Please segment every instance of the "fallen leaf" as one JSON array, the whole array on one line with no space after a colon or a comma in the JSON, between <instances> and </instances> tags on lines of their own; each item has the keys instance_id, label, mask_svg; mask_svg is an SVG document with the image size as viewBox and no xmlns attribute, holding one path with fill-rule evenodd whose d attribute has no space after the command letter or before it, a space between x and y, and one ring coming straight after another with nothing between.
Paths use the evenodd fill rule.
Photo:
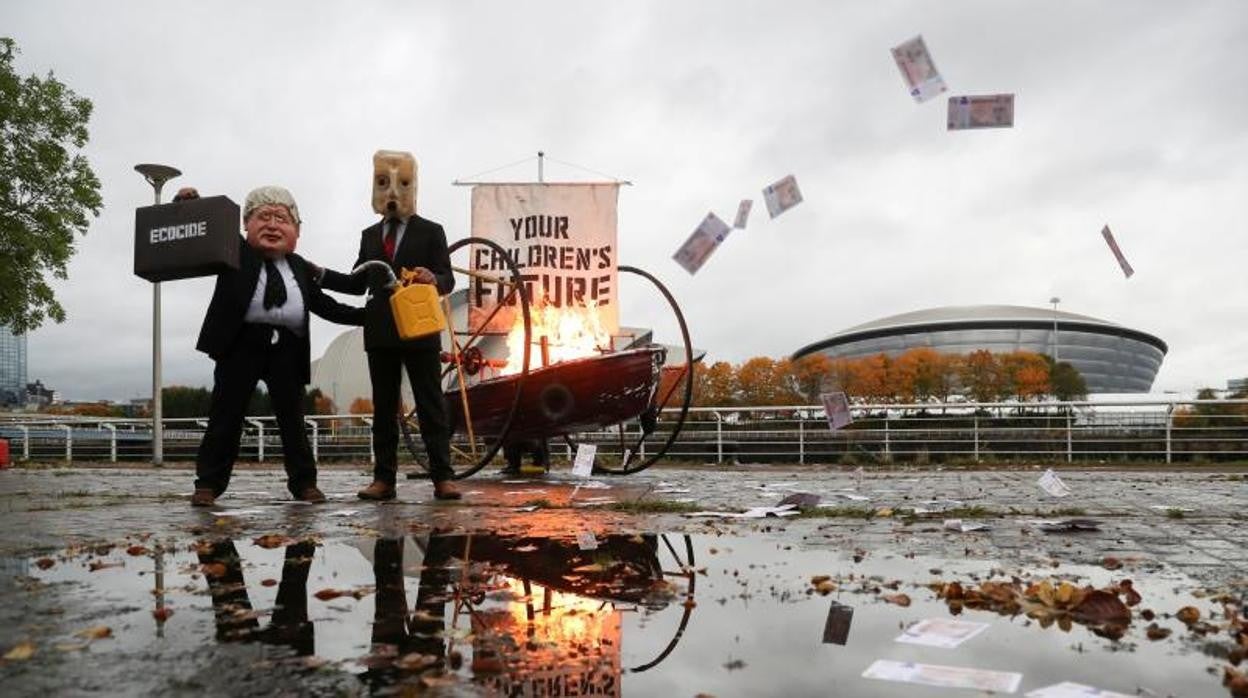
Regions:
<instances>
[{"instance_id":1,"label":"fallen leaf","mask_svg":"<svg viewBox=\"0 0 1248 698\"><path fill-rule=\"evenodd\" d=\"M1100 590L1090 591L1080 604L1072 609L1073 616L1081 622L1093 624L1130 624L1131 616L1130 609L1113 593Z\"/></svg>"},{"instance_id":2,"label":"fallen leaf","mask_svg":"<svg viewBox=\"0 0 1248 698\"><path fill-rule=\"evenodd\" d=\"M78 632L76 635L91 640L107 638L112 636L111 628L107 626L95 626Z\"/></svg>"},{"instance_id":3,"label":"fallen leaf","mask_svg":"<svg viewBox=\"0 0 1248 698\"><path fill-rule=\"evenodd\" d=\"M224 563L206 563L201 566L201 570L206 577L215 578L223 577L227 574L228 570Z\"/></svg>"},{"instance_id":4,"label":"fallen leaf","mask_svg":"<svg viewBox=\"0 0 1248 698\"><path fill-rule=\"evenodd\" d=\"M24 641L14 646L4 655L4 659L14 661L22 661L30 659L35 653L36 648L34 644L28 641Z\"/></svg>"},{"instance_id":5,"label":"fallen leaf","mask_svg":"<svg viewBox=\"0 0 1248 698\"><path fill-rule=\"evenodd\" d=\"M125 563L119 562L92 561L88 565L89 571L93 572L108 568L119 567L123 567Z\"/></svg>"},{"instance_id":6,"label":"fallen leaf","mask_svg":"<svg viewBox=\"0 0 1248 698\"><path fill-rule=\"evenodd\" d=\"M35 564L39 569L44 570L48 569L55 565L55 561L51 558L45 558L47 557L36 560Z\"/></svg>"},{"instance_id":7,"label":"fallen leaf","mask_svg":"<svg viewBox=\"0 0 1248 698\"><path fill-rule=\"evenodd\" d=\"M318 600L326 601L341 597L347 593L331 588L316 591L314 595Z\"/></svg>"},{"instance_id":8,"label":"fallen leaf","mask_svg":"<svg viewBox=\"0 0 1248 698\"><path fill-rule=\"evenodd\" d=\"M1185 606L1178 611L1175 615L1176 618L1182 622L1190 626L1200 620L1200 611L1194 607L1190 606Z\"/></svg>"},{"instance_id":9,"label":"fallen leaf","mask_svg":"<svg viewBox=\"0 0 1248 698\"><path fill-rule=\"evenodd\" d=\"M1120 560L1115 557L1110 556L1106 556L1101 563L1103 567L1108 570L1116 570L1121 568L1123 564Z\"/></svg>"},{"instance_id":10,"label":"fallen leaf","mask_svg":"<svg viewBox=\"0 0 1248 698\"><path fill-rule=\"evenodd\" d=\"M153 617L159 622L164 622L175 613L171 607L162 607L153 610L152 613Z\"/></svg>"},{"instance_id":11,"label":"fallen leaf","mask_svg":"<svg viewBox=\"0 0 1248 698\"><path fill-rule=\"evenodd\" d=\"M261 581L261 585L265 587L271 587L277 585L278 581L275 579L267 578Z\"/></svg>"},{"instance_id":12,"label":"fallen leaf","mask_svg":"<svg viewBox=\"0 0 1248 698\"><path fill-rule=\"evenodd\" d=\"M133 545L128 547L126 551L129 556L140 556L147 555L149 551L145 546L139 545Z\"/></svg>"},{"instance_id":13,"label":"fallen leaf","mask_svg":"<svg viewBox=\"0 0 1248 698\"><path fill-rule=\"evenodd\" d=\"M254 544L262 548L271 549L281 547L287 544L288 539L284 536L276 534L267 534L258 537L252 541Z\"/></svg>"},{"instance_id":14,"label":"fallen leaf","mask_svg":"<svg viewBox=\"0 0 1248 698\"><path fill-rule=\"evenodd\" d=\"M883 595L881 598L886 601L902 607L908 607L911 603L910 597L904 593L897 593L899 594Z\"/></svg>"},{"instance_id":15,"label":"fallen leaf","mask_svg":"<svg viewBox=\"0 0 1248 698\"><path fill-rule=\"evenodd\" d=\"M1146 636L1151 640L1160 640L1164 639L1170 635L1172 631L1170 629L1161 627L1155 623L1151 623L1146 629Z\"/></svg>"},{"instance_id":16,"label":"fallen leaf","mask_svg":"<svg viewBox=\"0 0 1248 698\"><path fill-rule=\"evenodd\" d=\"M837 589L837 585L833 582L829 580L825 580L815 585L815 591L822 595L827 595Z\"/></svg>"},{"instance_id":17,"label":"fallen leaf","mask_svg":"<svg viewBox=\"0 0 1248 698\"><path fill-rule=\"evenodd\" d=\"M1231 694L1234 698L1241 698L1248 697L1248 675L1229 666L1224 668L1223 685L1228 688Z\"/></svg>"},{"instance_id":18,"label":"fallen leaf","mask_svg":"<svg viewBox=\"0 0 1248 698\"><path fill-rule=\"evenodd\" d=\"M1123 580L1118 585L1119 592L1125 597L1125 601L1128 606L1133 607L1137 605L1142 601L1142 597L1134 588L1131 580Z\"/></svg>"}]
</instances>

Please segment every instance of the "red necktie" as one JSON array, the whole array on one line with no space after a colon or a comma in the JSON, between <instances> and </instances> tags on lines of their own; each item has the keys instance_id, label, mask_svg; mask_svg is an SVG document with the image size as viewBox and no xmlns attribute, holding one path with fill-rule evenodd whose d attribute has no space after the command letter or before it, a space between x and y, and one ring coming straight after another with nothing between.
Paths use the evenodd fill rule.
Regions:
<instances>
[{"instance_id":1,"label":"red necktie","mask_svg":"<svg viewBox=\"0 0 1248 698\"><path fill-rule=\"evenodd\" d=\"M383 240L383 251L388 261L394 261L396 248L397 230L399 223L398 219L387 219L387 231Z\"/></svg>"}]
</instances>

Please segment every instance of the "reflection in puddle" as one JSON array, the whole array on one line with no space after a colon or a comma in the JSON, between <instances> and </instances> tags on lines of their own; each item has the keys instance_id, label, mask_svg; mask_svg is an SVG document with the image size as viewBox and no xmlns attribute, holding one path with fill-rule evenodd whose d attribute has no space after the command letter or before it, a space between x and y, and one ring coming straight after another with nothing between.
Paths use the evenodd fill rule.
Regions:
<instances>
[{"instance_id":1,"label":"reflection in puddle","mask_svg":"<svg viewBox=\"0 0 1248 698\"><path fill-rule=\"evenodd\" d=\"M178 549L79 549L31 566L30 574L64 594L83 587L84 617L108 617L112 638L92 643L91 653L168 646L268 647L273 660L349 675L364 692L383 692L407 684L515 696L632 695L946 695L942 689L862 678L863 672L879 660L1022 673L1021 693L1067 680L1133 695L1223 695L1219 665L1203 654L1220 631L1210 620L1204 637L1173 614L1186 605L1211 618L1242 597L1195 595L1191 580L1163 569L1114 570L1072 566L1037 571L996 569L991 561L916 559L859 551L795 549L769 538L717 538L676 535L598 535L595 550L581 550L575 538L436 533L432 535L361 539L354 543L262 538L201 540ZM1103 627L1028 617L1028 598L1038 597L1057 612L1076 606L1067 587L1118 588L1130 577L1141 600L1113 640L1093 634ZM951 619L989 627L963 636L899 642L904 630L925 619ZM950 585L956 581L962 594L1014 590L999 603L950 603ZM960 625L933 621L921 627L951 634L963 631Z\"/></svg>"}]
</instances>

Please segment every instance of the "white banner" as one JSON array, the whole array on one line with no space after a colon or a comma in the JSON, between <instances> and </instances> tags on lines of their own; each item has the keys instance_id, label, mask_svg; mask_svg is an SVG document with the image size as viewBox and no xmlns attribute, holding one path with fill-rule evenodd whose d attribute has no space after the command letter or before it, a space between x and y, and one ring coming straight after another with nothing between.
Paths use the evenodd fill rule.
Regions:
<instances>
[{"instance_id":1,"label":"white banner","mask_svg":"<svg viewBox=\"0 0 1248 698\"><path fill-rule=\"evenodd\" d=\"M619 185L614 183L570 184L529 183L525 184L483 184L472 187L472 236L489 239L504 248L519 267L532 304L548 308L594 307L603 328L612 334L618 333L617 260L617 206ZM501 299L506 300L508 288L474 278L469 285L469 327L474 332L489 318L486 332L508 332L515 322L518 299L514 298L490 318ZM507 264L495 251L481 244L472 246L470 268L493 275L507 276Z\"/></svg>"}]
</instances>

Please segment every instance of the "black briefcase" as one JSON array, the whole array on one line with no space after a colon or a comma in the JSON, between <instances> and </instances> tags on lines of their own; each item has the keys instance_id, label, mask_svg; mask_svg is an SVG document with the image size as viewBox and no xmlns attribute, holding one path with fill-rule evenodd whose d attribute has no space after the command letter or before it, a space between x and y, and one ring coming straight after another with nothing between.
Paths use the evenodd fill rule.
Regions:
<instances>
[{"instance_id":1,"label":"black briefcase","mask_svg":"<svg viewBox=\"0 0 1248 698\"><path fill-rule=\"evenodd\" d=\"M134 274L150 281L155 282L214 275L223 270L238 268L240 236L240 208L226 196L216 196L137 208L134 254Z\"/></svg>"}]
</instances>

